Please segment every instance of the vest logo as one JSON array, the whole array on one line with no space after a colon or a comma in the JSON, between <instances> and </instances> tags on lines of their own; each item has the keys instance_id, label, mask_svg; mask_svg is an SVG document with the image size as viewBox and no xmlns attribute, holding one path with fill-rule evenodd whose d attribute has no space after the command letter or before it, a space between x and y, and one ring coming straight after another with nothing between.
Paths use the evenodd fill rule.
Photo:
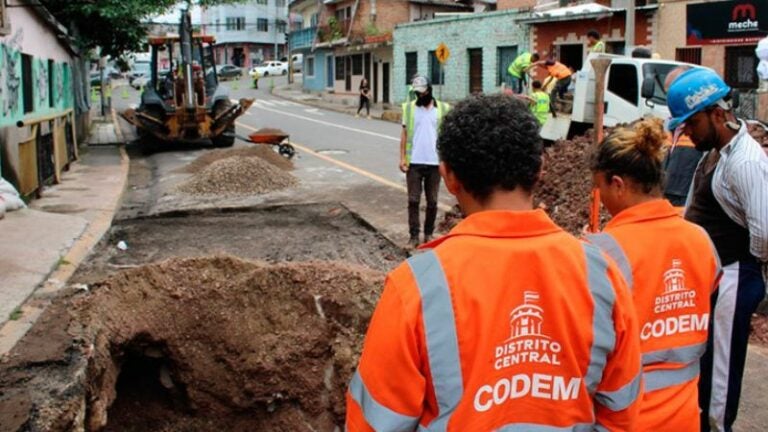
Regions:
<instances>
[{"instance_id":1,"label":"vest logo","mask_svg":"<svg viewBox=\"0 0 768 432\"><path fill-rule=\"evenodd\" d=\"M696 290L686 287L685 271L682 267L682 261L678 259L673 259L671 268L663 274L664 292L655 298L654 310L655 314L679 311L696 307ZM681 314L648 322L641 327L641 340L648 340L652 337L657 338L694 331L706 331L708 327L708 320L709 314Z\"/></svg>"},{"instance_id":2,"label":"vest logo","mask_svg":"<svg viewBox=\"0 0 768 432\"><path fill-rule=\"evenodd\" d=\"M735 32L754 31L759 29L759 23L757 19L757 14L756 7L752 4L746 3L748 4L741 4L737 5L732 9L731 20L728 25L728 32Z\"/></svg>"},{"instance_id":3,"label":"vest logo","mask_svg":"<svg viewBox=\"0 0 768 432\"><path fill-rule=\"evenodd\" d=\"M509 316L510 337L501 344L496 347L494 366L497 371L522 363L540 363L560 365L559 355L562 350L560 343L554 341L541 330L544 322L544 310L537 304L539 300L539 293L531 291L524 292L523 304L513 309Z\"/></svg>"},{"instance_id":4,"label":"vest logo","mask_svg":"<svg viewBox=\"0 0 768 432\"><path fill-rule=\"evenodd\" d=\"M530 363L560 365L561 344L545 334L542 328L544 323L544 309L537 304L540 298L538 292L526 291L523 296L523 303L512 310L509 316L510 337L495 348L494 368L498 371L518 365ZM494 382L480 386L476 391L473 401L473 406L476 412L484 412L513 400L527 397L555 401L573 401L579 398L582 381L581 377L570 377L540 373L522 373L518 372L502 377Z\"/></svg>"}]
</instances>

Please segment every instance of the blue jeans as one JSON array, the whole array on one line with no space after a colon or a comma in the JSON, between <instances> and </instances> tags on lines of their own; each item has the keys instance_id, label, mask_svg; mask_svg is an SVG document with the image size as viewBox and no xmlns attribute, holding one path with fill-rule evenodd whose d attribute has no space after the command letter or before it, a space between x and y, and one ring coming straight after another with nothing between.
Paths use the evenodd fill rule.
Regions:
<instances>
[{"instance_id":1,"label":"blue jeans","mask_svg":"<svg viewBox=\"0 0 768 432\"><path fill-rule=\"evenodd\" d=\"M524 89L525 89L526 81L525 74L523 77L519 78L512 75L511 78L511 85L512 89L515 93L522 94Z\"/></svg>"}]
</instances>

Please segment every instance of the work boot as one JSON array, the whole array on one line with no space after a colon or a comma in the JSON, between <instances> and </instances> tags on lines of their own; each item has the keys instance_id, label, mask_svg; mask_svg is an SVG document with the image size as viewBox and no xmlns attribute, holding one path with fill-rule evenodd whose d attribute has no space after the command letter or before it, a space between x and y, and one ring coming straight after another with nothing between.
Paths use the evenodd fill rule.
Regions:
<instances>
[{"instance_id":1,"label":"work boot","mask_svg":"<svg viewBox=\"0 0 768 432\"><path fill-rule=\"evenodd\" d=\"M419 247L420 243L418 236L411 236L408 242L408 245L413 248Z\"/></svg>"},{"instance_id":2,"label":"work boot","mask_svg":"<svg viewBox=\"0 0 768 432\"><path fill-rule=\"evenodd\" d=\"M427 243L433 240L433 236L431 235L425 235L424 238L424 243Z\"/></svg>"}]
</instances>

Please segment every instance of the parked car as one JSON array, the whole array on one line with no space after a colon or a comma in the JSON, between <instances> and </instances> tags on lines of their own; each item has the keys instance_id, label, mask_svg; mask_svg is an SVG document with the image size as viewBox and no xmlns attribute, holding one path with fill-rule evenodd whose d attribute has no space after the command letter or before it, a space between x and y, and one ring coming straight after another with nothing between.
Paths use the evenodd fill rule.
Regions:
<instances>
[{"instance_id":1,"label":"parked car","mask_svg":"<svg viewBox=\"0 0 768 432\"><path fill-rule=\"evenodd\" d=\"M226 64L224 65L217 65L216 67L218 75L220 79L240 79L244 73L240 67L230 64Z\"/></svg>"},{"instance_id":2,"label":"parked car","mask_svg":"<svg viewBox=\"0 0 768 432\"><path fill-rule=\"evenodd\" d=\"M257 72L260 77L264 77L272 75L287 75L288 71L288 65L286 62L274 61L267 61L257 66L253 67L249 73L250 76L254 76Z\"/></svg>"},{"instance_id":3,"label":"parked car","mask_svg":"<svg viewBox=\"0 0 768 432\"><path fill-rule=\"evenodd\" d=\"M90 85L93 86L100 86L101 84L101 72L99 71L95 71L90 73ZM106 85L111 83L111 79L108 73L105 70L105 81Z\"/></svg>"}]
</instances>

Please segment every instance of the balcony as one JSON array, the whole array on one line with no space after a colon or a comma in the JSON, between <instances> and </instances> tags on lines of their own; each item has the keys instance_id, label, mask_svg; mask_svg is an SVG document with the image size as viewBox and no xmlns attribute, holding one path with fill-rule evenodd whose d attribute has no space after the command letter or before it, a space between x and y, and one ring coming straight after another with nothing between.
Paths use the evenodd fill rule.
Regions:
<instances>
[{"instance_id":1,"label":"balcony","mask_svg":"<svg viewBox=\"0 0 768 432\"><path fill-rule=\"evenodd\" d=\"M317 31L317 27L311 27L291 32L289 35L289 45L291 50L302 49L307 48L311 48Z\"/></svg>"},{"instance_id":2,"label":"balcony","mask_svg":"<svg viewBox=\"0 0 768 432\"><path fill-rule=\"evenodd\" d=\"M333 42L347 37L352 21L351 19L337 21L335 20L329 20L328 24L324 25L318 27L318 39L322 42Z\"/></svg>"}]
</instances>

